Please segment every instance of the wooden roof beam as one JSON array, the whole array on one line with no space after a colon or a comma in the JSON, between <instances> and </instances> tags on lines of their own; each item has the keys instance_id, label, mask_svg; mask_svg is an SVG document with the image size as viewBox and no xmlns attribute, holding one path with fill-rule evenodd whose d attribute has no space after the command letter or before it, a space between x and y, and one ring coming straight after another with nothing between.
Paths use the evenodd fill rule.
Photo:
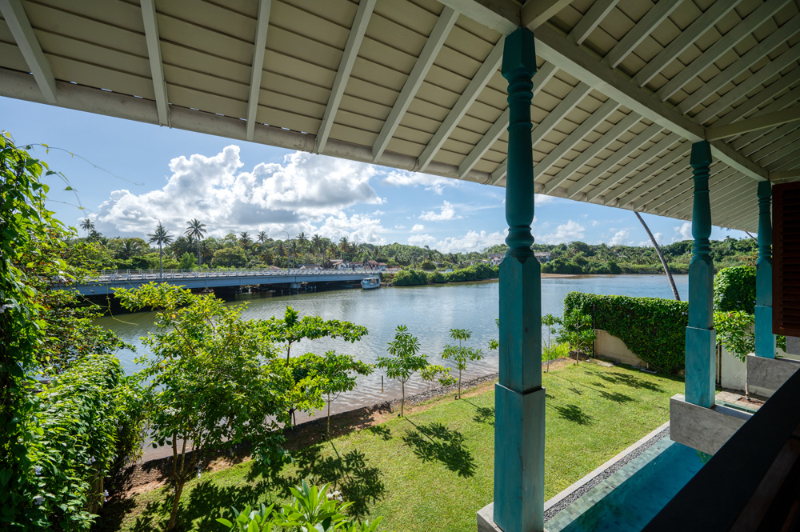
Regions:
<instances>
[{"instance_id":1,"label":"wooden roof beam","mask_svg":"<svg viewBox=\"0 0 800 532\"><path fill-rule=\"evenodd\" d=\"M800 179L800 169L796 169L792 170L774 172L770 172L769 176L772 183L780 183L792 181Z\"/></svg>"},{"instance_id":2,"label":"wooden roof beam","mask_svg":"<svg viewBox=\"0 0 800 532\"><path fill-rule=\"evenodd\" d=\"M565 181L573 175L575 171L579 169L638 122L642 118L635 113L630 113L613 127L598 139L593 142L572 161L547 182L544 186L544 194L550 194Z\"/></svg>"},{"instance_id":3,"label":"wooden roof beam","mask_svg":"<svg viewBox=\"0 0 800 532\"><path fill-rule=\"evenodd\" d=\"M791 123L779 127L765 135L759 135L760 132L746 135L738 139L731 143L734 148L741 151L741 153L748 157L754 156L757 157L762 157L771 152L761 153L763 149L769 149L773 143L799 128L800 124L795 123Z\"/></svg>"},{"instance_id":4,"label":"wooden roof beam","mask_svg":"<svg viewBox=\"0 0 800 532\"><path fill-rule=\"evenodd\" d=\"M342 55L323 118L316 137L315 146L316 153L324 153L326 144L336 117L337 112L356 59L377 0L360 0L358 8Z\"/></svg>"},{"instance_id":5,"label":"wooden roof beam","mask_svg":"<svg viewBox=\"0 0 800 532\"><path fill-rule=\"evenodd\" d=\"M520 4L512 0L438 0L444 5L486 26L499 32L505 36L511 33L523 24Z\"/></svg>"},{"instance_id":6,"label":"wooden roof beam","mask_svg":"<svg viewBox=\"0 0 800 532\"><path fill-rule=\"evenodd\" d=\"M459 175L462 176L469 172L502 135L507 129L509 122L509 111L507 107L505 110L471 151L462 162L459 167ZM535 99L536 96L553 76L557 69L552 65L548 63L544 63L533 76L533 96Z\"/></svg>"},{"instance_id":7,"label":"wooden roof beam","mask_svg":"<svg viewBox=\"0 0 800 532\"><path fill-rule=\"evenodd\" d=\"M141 8L152 81L154 90L158 122L159 125L171 127L169 112L169 103L166 83L164 73L156 11L154 0L140 0Z\"/></svg>"},{"instance_id":8,"label":"wooden roof beam","mask_svg":"<svg viewBox=\"0 0 800 532\"><path fill-rule=\"evenodd\" d=\"M0 10L18 47L24 58L46 102L54 105L57 100L56 82L48 61L44 54L20 0L0 0Z\"/></svg>"},{"instance_id":9,"label":"wooden roof beam","mask_svg":"<svg viewBox=\"0 0 800 532\"><path fill-rule=\"evenodd\" d=\"M685 155L674 164L659 174L651 178L644 187L641 187L630 192L626 195L622 197L618 196L619 202L619 206L623 207L641 197L647 192L646 199L636 204L633 208L637 210L639 206L644 205L650 200L657 198L661 194L660 187L670 180L676 175L686 169L689 164L689 155Z\"/></svg>"},{"instance_id":10,"label":"wooden roof beam","mask_svg":"<svg viewBox=\"0 0 800 532\"><path fill-rule=\"evenodd\" d=\"M524 3L521 13L521 25L526 27L532 30L544 24L552 17L570 4L573 0L531 0Z\"/></svg>"},{"instance_id":11,"label":"wooden roof beam","mask_svg":"<svg viewBox=\"0 0 800 532\"><path fill-rule=\"evenodd\" d=\"M703 35L738 4L738 0L729 0L731 1L715 2L699 17L688 27L684 30L655 57L649 61L636 75L633 79L637 86L643 87L657 75L664 68L671 63L699 38Z\"/></svg>"},{"instance_id":12,"label":"wooden roof beam","mask_svg":"<svg viewBox=\"0 0 800 532\"><path fill-rule=\"evenodd\" d=\"M423 173L434 157L491 79L499 69L502 60L505 37L501 37L470 82L427 145L419 157L419 171Z\"/></svg>"},{"instance_id":13,"label":"wooden roof beam","mask_svg":"<svg viewBox=\"0 0 800 532\"><path fill-rule=\"evenodd\" d=\"M644 168L635 176L623 182L622 181L651 160L678 142L683 140L676 134L670 134L653 146L639 155L616 172L587 194L588 202L602 194L612 186L617 185L612 192L617 197L652 177L653 173L662 169L685 154L685 150L680 147L668 152L653 164ZM608 203L611 198L606 196L604 203Z\"/></svg>"},{"instance_id":14,"label":"wooden roof beam","mask_svg":"<svg viewBox=\"0 0 800 532\"><path fill-rule=\"evenodd\" d=\"M678 7L682 0L660 0L655 6L648 10L638 23L629 31L624 36L604 58L604 63L612 68L616 68L654 29Z\"/></svg>"},{"instance_id":15,"label":"wooden roof beam","mask_svg":"<svg viewBox=\"0 0 800 532\"><path fill-rule=\"evenodd\" d=\"M583 43L594 30L617 4L620 0L596 0L573 28L567 38L579 45Z\"/></svg>"},{"instance_id":16,"label":"wooden roof beam","mask_svg":"<svg viewBox=\"0 0 800 532\"><path fill-rule=\"evenodd\" d=\"M579 83L576 87L574 87L566 97L562 99L559 103L533 130L531 134L532 145L534 146L556 126L565 116L571 112L584 97L591 91L591 87L583 83ZM495 178L493 184L497 184L502 176L506 174L506 161L495 170L499 177Z\"/></svg>"},{"instance_id":17,"label":"wooden roof beam","mask_svg":"<svg viewBox=\"0 0 800 532\"><path fill-rule=\"evenodd\" d=\"M746 71L754 64L760 61L770 53L785 43L800 31L800 15L797 15L751 49L740 58L729 65L721 72L706 82L677 106L684 115L689 112L726 85ZM794 46L783 55L789 54L790 57L800 57L800 46Z\"/></svg>"},{"instance_id":18,"label":"wooden roof beam","mask_svg":"<svg viewBox=\"0 0 800 532\"><path fill-rule=\"evenodd\" d=\"M795 62L800 55L800 44L797 44L769 63L693 117L699 123L705 123L725 110L730 108L734 103L744 97ZM713 124L714 127L734 122L784 89L795 83L800 77L800 69L792 69L788 74L765 89L761 90L739 106L729 112Z\"/></svg>"},{"instance_id":19,"label":"wooden roof beam","mask_svg":"<svg viewBox=\"0 0 800 532\"><path fill-rule=\"evenodd\" d=\"M706 139L710 141L716 140L739 135L751 132L776 127L785 124L800 121L800 105L789 110L778 111L743 120L732 124L711 127L706 130Z\"/></svg>"},{"instance_id":20,"label":"wooden roof beam","mask_svg":"<svg viewBox=\"0 0 800 532\"><path fill-rule=\"evenodd\" d=\"M624 144L622 147L612 154L568 189L567 196L571 198L593 183L597 179L617 165L642 145L664 129L658 124L653 124L641 133L637 134L634 138ZM616 182L607 180L595 187L592 197L595 197L612 186ZM675 133L674 140L670 140L669 145L681 138Z\"/></svg>"},{"instance_id":21,"label":"wooden roof beam","mask_svg":"<svg viewBox=\"0 0 800 532\"><path fill-rule=\"evenodd\" d=\"M392 137L430 69L434 61L456 21L460 13L446 4L408 77L373 146L373 161L378 162L386 149Z\"/></svg>"},{"instance_id":22,"label":"wooden roof beam","mask_svg":"<svg viewBox=\"0 0 800 532\"><path fill-rule=\"evenodd\" d=\"M247 120L246 139L252 141L254 136L260 93L266 42L268 30L271 5L271 0L259 0L256 30L254 42L254 50L251 71L247 116Z\"/></svg>"},{"instance_id":23,"label":"wooden roof beam","mask_svg":"<svg viewBox=\"0 0 800 532\"><path fill-rule=\"evenodd\" d=\"M727 53L743 39L750 34L792 0L767 0L721 38L706 50L657 91L656 95L663 102L669 98L721 57Z\"/></svg>"}]
</instances>

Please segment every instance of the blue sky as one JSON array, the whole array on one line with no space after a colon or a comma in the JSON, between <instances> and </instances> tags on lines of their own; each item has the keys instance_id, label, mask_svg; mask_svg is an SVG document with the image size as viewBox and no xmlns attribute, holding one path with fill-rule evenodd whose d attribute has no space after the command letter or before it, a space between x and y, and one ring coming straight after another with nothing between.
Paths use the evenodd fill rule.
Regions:
<instances>
[{"instance_id":1,"label":"blue sky","mask_svg":"<svg viewBox=\"0 0 800 532\"><path fill-rule=\"evenodd\" d=\"M0 98L0 128L10 132L18 143L44 143L52 149L36 148L34 153L66 176L75 192L64 191L66 184L51 177L50 207L63 222L76 226L87 214L105 236L144 236L161 220L170 231L182 232L188 219L197 218L207 224L210 235L221 236L230 231L268 232L271 237L284 239L301 231L336 239L345 236L358 242L428 245L446 252L477 251L504 240L504 189L282 149L4 98ZM534 235L537 242L556 243L578 240L591 243L647 245L647 236L632 211L537 195ZM691 238L690 227L685 221L643 214L661 244ZM743 232L715 228L711 238L744 237Z\"/></svg>"}]
</instances>

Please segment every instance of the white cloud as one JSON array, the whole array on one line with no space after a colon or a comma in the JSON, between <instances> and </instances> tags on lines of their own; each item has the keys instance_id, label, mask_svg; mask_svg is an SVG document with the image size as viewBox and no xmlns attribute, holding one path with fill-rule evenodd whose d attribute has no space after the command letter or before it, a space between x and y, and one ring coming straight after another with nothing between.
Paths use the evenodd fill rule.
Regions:
<instances>
[{"instance_id":1,"label":"white cloud","mask_svg":"<svg viewBox=\"0 0 800 532\"><path fill-rule=\"evenodd\" d=\"M393 171L384 179L383 183L398 186L422 186L427 190L432 191L437 194L441 195L445 186L450 186L457 187L460 183L456 180L433 175L406 171Z\"/></svg>"},{"instance_id":2,"label":"white cloud","mask_svg":"<svg viewBox=\"0 0 800 532\"><path fill-rule=\"evenodd\" d=\"M449 237L438 242L435 247L438 250L445 253L480 251L486 248L494 245L503 243L507 233L507 231L489 233L482 231L479 233L475 231L468 231L462 238L453 237Z\"/></svg>"},{"instance_id":3,"label":"white cloud","mask_svg":"<svg viewBox=\"0 0 800 532\"><path fill-rule=\"evenodd\" d=\"M653 234L653 236L658 244L659 244L659 246L663 244L663 233L659 232ZM644 240L639 243L639 246L647 246L652 247L652 242L649 238L646 240Z\"/></svg>"},{"instance_id":4,"label":"white cloud","mask_svg":"<svg viewBox=\"0 0 800 532\"><path fill-rule=\"evenodd\" d=\"M380 223L380 220L372 218L368 215L361 215L357 214L347 217L342 211L325 219L323 224L313 232L320 234L321 236L329 238L335 241L345 236L352 242L356 242L361 243L368 242L381 245L386 244L386 239L381 235L387 231Z\"/></svg>"},{"instance_id":5,"label":"white cloud","mask_svg":"<svg viewBox=\"0 0 800 532\"><path fill-rule=\"evenodd\" d=\"M570 220L565 224L558 225L553 233L547 234L536 240L542 243L555 244L575 241L584 239L585 231L585 227L572 220Z\"/></svg>"},{"instance_id":6,"label":"white cloud","mask_svg":"<svg viewBox=\"0 0 800 532\"><path fill-rule=\"evenodd\" d=\"M409 237L407 241L409 245L413 245L423 247L426 245L430 245L436 241L434 237L428 234L416 234Z\"/></svg>"},{"instance_id":7,"label":"white cloud","mask_svg":"<svg viewBox=\"0 0 800 532\"><path fill-rule=\"evenodd\" d=\"M692 232L691 222L686 222L681 225L674 227L674 231L677 235L672 237L672 242L678 241L691 240L693 239Z\"/></svg>"},{"instance_id":8,"label":"white cloud","mask_svg":"<svg viewBox=\"0 0 800 532\"><path fill-rule=\"evenodd\" d=\"M342 209L361 203L370 204L384 203L368 182L378 173L374 166L338 159L297 152L285 156L283 163L259 163L250 171L242 171L239 146L231 145L212 157L199 154L172 159L169 164L171 174L163 188L137 195L125 189L112 192L110 198L100 205L95 221L99 231L109 234L134 235L139 236L152 230L158 219L173 233L182 233L188 219L196 218L207 225L209 236L220 236L229 232L265 230L276 236L287 229L290 233L309 230L312 223L331 215L339 216Z\"/></svg>"},{"instance_id":9,"label":"white cloud","mask_svg":"<svg viewBox=\"0 0 800 532\"><path fill-rule=\"evenodd\" d=\"M534 197L535 205L545 205L553 202L557 199L555 197L541 194L535 194Z\"/></svg>"},{"instance_id":10,"label":"white cloud","mask_svg":"<svg viewBox=\"0 0 800 532\"><path fill-rule=\"evenodd\" d=\"M627 230L621 230L616 232L614 236L608 241L608 245L613 246L624 245L628 241L630 234Z\"/></svg>"},{"instance_id":11,"label":"white cloud","mask_svg":"<svg viewBox=\"0 0 800 532\"><path fill-rule=\"evenodd\" d=\"M457 219L462 217L456 215L455 210L452 204L445 200L440 208L440 212L428 211L422 213L419 217L419 219L429 221L441 221Z\"/></svg>"},{"instance_id":12,"label":"white cloud","mask_svg":"<svg viewBox=\"0 0 800 532\"><path fill-rule=\"evenodd\" d=\"M396 225L395 224L394 229L401 230L406 229L406 226L402 225Z\"/></svg>"},{"instance_id":13,"label":"white cloud","mask_svg":"<svg viewBox=\"0 0 800 532\"><path fill-rule=\"evenodd\" d=\"M593 227L596 227L601 224L600 223L598 220L592 220L592 222L591 222Z\"/></svg>"},{"instance_id":14,"label":"white cloud","mask_svg":"<svg viewBox=\"0 0 800 532\"><path fill-rule=\"evenodd\" d=\"M419 233L425 230L425 226L422 224L416 224L411 228L411 232L418 233Z\"/></svg>"}]
</instances>

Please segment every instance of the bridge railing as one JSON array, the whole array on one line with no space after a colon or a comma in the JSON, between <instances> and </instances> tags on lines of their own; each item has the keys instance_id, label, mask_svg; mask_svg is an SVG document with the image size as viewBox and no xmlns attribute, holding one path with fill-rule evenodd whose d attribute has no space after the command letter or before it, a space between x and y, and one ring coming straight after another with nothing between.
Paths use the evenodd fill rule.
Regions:
<instances>
[{"instance_id":1,"label":"bridge railing","mask_svg":"<svg viewBox=\"0 0 800 532\"><path fill-rule=\"evenodd\" d=\"M182 279L222 278L231 277L270 276L314 276L325 275L336 276L358 274L379 274L381 270L365 268L343 269L312 269L292 268L290 269L248 269L224 270L208 270L204 271L168 269L162 272L158 270L104 270L99 272L96 281L102 282L118 280L159 280Z\"/></svg>"}]
</instances>

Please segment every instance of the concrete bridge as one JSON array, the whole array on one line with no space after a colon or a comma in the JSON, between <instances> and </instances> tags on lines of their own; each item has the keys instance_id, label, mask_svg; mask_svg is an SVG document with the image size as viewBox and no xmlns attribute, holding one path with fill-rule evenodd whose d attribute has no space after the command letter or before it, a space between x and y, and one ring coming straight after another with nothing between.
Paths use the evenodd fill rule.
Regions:
<instances>
[{"instance_id":1,"label":"concrete bridge","mask_svg":"<svg viewBox=\"0 0 800 532\"><path fill-rule=\"evenodd\" d=\"M166 271L162 275L157 271L124 271L104 272L93 282L75 286L79 293L86 296L109 295L113 294L115 288L136 288L151 282L164 282L190 289L219 288L234 288L243 286L266 285L273 285L277 288L300 289L304 283L359 282L365 278L380 275L379 271L365 269L347 270L324 270L289 269L285 270L245 270L196 272Z\"/></svg>"}]
</instances>

